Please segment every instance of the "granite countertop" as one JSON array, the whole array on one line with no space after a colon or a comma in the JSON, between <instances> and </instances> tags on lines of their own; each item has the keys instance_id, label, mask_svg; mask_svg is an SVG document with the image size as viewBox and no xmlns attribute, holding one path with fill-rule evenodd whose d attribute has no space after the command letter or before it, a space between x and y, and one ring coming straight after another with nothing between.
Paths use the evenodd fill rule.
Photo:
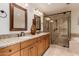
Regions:
<instances>
[{"instance_id":1,"label":"granite countertop","mask_svg":"<svg viewBox=\"0 0 79 59\"><path fill-rule=\"evenodd\" d=\"M16 37L4 39L0 39L0 48L2 48L12 45L22 42L28 40L39 37L43 35L45 35L49 33L50 32L44 32L39 34L33 35L28 35L28 34L25 36L20 37Z\"/></svg>"}]
</instances>

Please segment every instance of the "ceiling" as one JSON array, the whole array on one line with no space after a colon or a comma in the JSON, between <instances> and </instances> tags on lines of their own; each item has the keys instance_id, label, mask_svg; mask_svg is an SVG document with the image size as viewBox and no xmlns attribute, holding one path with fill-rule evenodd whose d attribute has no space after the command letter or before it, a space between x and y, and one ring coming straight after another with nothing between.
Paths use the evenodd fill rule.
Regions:
<instances>
[{"instance_id":1,"label":"ceiling","mask_svg":"<svg viewBox=\"0 0 79 59\"><path fill-rule=\"evenodd\" d=\"M67 11L68 11L68 5L70 4L62 3L49 3L51 4L45 3L31 3L31 5L36 7L36 9L40 9L39 10L47 15L49 15L62 12Z\"/></svg>"}]
</instances>

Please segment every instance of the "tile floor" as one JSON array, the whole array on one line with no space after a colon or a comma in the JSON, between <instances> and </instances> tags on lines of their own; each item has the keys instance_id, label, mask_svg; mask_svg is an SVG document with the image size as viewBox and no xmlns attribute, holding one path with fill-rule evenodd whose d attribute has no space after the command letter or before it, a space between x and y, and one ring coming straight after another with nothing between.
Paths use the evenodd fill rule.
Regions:
<instances>
[{"instance_id":1,"label":"tile floor","mask_svg":"<svg viewBox=\"0 0 79 59\"><path fill-rule=\"evenodd\" d=\"M57 45L51 45L49 49L48 47L48 49L45 53L44 56L78 56L78 55L70 51L69 48L62 47Z\"/></svg>"}]
</instances>

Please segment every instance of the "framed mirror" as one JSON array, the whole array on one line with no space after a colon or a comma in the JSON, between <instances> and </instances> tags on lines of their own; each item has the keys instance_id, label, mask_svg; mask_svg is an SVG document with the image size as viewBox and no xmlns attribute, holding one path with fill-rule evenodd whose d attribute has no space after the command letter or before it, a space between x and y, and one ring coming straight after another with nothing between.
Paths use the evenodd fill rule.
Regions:
<instances>
[{"instance_id":1,"label":"framed mirror","mask_svg":"<svg viewBox=\"0 0 79 59\"><path fill-rule=\"evenodd\" d=\"M14 3L11 3L10 6L10 31L18 31L27 30L27 10L24 8Z\"/></svg>"},{"instance_id":2,"label":"framed mirror","mask_svg":"<svg viewBox=\"0 0 79 59\"><path fill-rule=\"evenodd\" d=\"M36 20L36 28L37 30L41 30L41 17L36 15L34 15L34 17Z\"/></svg>"}]
</instances>

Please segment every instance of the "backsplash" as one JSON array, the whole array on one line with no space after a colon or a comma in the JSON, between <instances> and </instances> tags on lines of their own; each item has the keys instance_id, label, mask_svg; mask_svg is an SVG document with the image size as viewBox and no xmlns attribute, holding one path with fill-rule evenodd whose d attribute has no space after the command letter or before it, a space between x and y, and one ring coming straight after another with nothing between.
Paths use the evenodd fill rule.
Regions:
<instances>
[{"instance_id":1,"label":"backsplash","mask_svg":"<svg viewBox=\"0 0 79 59\"><path fill-rule=\"evenodd\" d=\"M0 39L4 39L8 38L19 37L19 34L21 34L21 31L17 31L18 32L13 32L6 34L4 34L0 35ZM24 35L31 34L30 32L26 31L22 31L23 32L26 34Z\"/></svg>"}]
</instances>

